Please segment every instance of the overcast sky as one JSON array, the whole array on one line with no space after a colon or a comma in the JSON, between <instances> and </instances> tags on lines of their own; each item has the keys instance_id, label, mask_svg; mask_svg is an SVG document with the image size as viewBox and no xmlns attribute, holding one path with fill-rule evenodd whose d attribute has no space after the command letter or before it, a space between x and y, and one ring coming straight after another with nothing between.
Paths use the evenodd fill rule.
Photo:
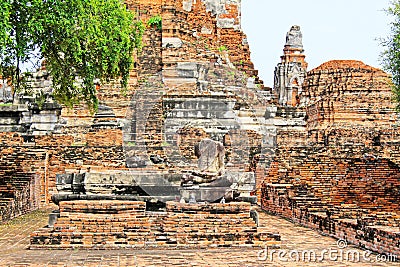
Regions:
<instances>
[{"instance_id":1,"label":"overcast sky","mask_svg":"<svg viewBox=\"0 0 400 267\"><path fill-rule=\"evenodd\" d=\"M294 25L300 25L303 36L303 43L306 56L306 60L309 64L309 71L327 61L335 59L351 59L360 60L369 65L381 68L379 56L383 49L376 38L387 37L390 31L390 24L391 19L383 10L389 6L390 0L277 0L242 0L242 28L247 36L250 47L252 60L266 86L272 86L274 67L279 63L285 41L287 31Z\"/></svg>"}]
</instances>

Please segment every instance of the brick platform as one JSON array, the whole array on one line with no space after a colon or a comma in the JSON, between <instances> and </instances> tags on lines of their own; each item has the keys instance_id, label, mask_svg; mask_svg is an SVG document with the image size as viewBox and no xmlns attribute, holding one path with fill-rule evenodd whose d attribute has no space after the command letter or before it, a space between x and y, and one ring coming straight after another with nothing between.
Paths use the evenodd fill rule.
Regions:
<instances>
[{"instance_id":1,"label":"brick platform","mask_svg":"<svg viewBox=\"0 0 400 267\"><path fill-rule=\"evenodd\" d=\"M106 249L129 248L156 248L160 247L173 248L238 247L261 247L280 244L280 235L269 233L266 228L258 227L250 215L251 204L247 203L205 204L185 204L173 202L167 202L166 212L154 212L146 211L146 202L132 201L117 201L103 200L101 201L60 201L60 216L53 228L43 228L31 234L31 249L50 248L91 248Z\"/></svg>"},{"instance_id":2,"label":"brick platform","mask_svg":"<svg viewBox=\"0 0 400 267\"><path fill-rule=\"evenodd\" d=\"M400 256L400 229L396 222L396 219L388 218L393 216L398 217L394 214L382 212L374 216L365 217L357 216L352 216L352 213L360 214L360 209L355 205L343 205L334 209L327 204L323 205L319 199L311 196L297 197L290 197L291 193L292 185L288 184L269 184L264 186L263 191L263 195L269 197L264 197L262 201L262 208L271 213L280 215L294 222L318 231L336 238L347 240L350 243L369 250L382 254ZM380 223L376 216L381 217Z\"/></svg>"}]
</instances>

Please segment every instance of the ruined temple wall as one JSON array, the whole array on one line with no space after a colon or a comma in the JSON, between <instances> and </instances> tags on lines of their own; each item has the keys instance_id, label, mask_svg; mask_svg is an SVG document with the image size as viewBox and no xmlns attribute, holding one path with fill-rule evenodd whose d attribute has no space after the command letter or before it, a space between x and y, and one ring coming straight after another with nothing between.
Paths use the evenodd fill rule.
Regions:
<instances>
[{"instance_id":1,"label":"ruined temple wall","mask_svg":"<svg viewBox=\"0 0 400 267\"><path fill-rule=\"evenodd\" d=\"M395 106L392 100L392 91L390 77L381 70L366 65L359 61L346 60L344 61L330 61L307 73L307 77L304 85L305 95L308 99L308 112L310 115L307 122L310 129L315 128L323 129L321 128L334 127L339 128L343 126L350 125L354 127L372 127L378 129L389 127L396 123L397 117L394 111Z\"/></svg>"},{"instance_id":2,"label":"ruined temple wall","mask_svg":"<svg viewBox=\"0 0 400 267\"><path fill-rule=\"evenodd\" d=\"M166 5L163 10L163 38L177 38L183 42L182 47L169 49L164 47L163 52L163 60L164 64L187 61L208 62L221 58L225 63L242 71L244 71L250 76L257 76L257 71L254 70L254 66L250 59L250 52L246 37L241 29L240 22L240 1L226 1L222 0L208 1L174 1L174 5Z\"/></svg>"},{"instance_id":3,"label":"ruined temple wall","mask_svg":"<svg viewBox=\"0 0 400 267\"><path fill-rule=\"evenodd\" d=\"M341 146L351 144L371 146L379 146L380 141L384 142L387 146L400 140L397 131L398 115L394 110L395 105L392 100L392 89L389 75L379 69L371 67L359 61L347 60L334 60L323 64L319 67L308 72L303 87L302 101L304 106L296 109L300 110L304 108L306 112L304 119L306 127L298 130L307 132L306 138L301 138L303 143ZM287 139L285 143L296 142L297 137L291 138L285 134L285 127L281 127L280 132L283 128L283 137Z\"/></svg>"},{"instance_id":4,"label":"ruined temple wall","mask_svg":"<svg viewBox=\"0 0 400 267\"><path fill-rule=\"evenodd\" d=\"M162 3L166 1L164 0L125 0L124 2L130 10L132 10L135 14L137 16L143 20L144 21L146 21L153 16L159 14L161 14L161 9Z\"/></svg>"},{"instance_id":5,"label":"ruined temple wall","mask_svg":"<svg viewBox=\"0 0 400 267\"><path fill-rule=\"evenodd\" d=\"M79 140L72 135L64 134L55 134L43 136L35 136L28 142L24 142L24 136L19 133L2 133L0 137L4 141L0 145L1 156L0 161L1 178L0 184L7 186L15 192L15 194L19 194L19 185L21 180L19 176L25 176L30 175L35 182L28 182L35 186L35 190L32 193L32 202L38 203L33 208L46 206L50 201L52 195L57 193L56 186L56 174L68 172L77 173L91 170L93 172L110 172L117 170L126 170L125 159L125 155L122 140L122 134L121 130L114 130L106 129L89 132L83 135L79 135ZM0 196L3 196L6 191L1 189ZM24 199L19 199L23 204Z\"/></svg>"},{"instance_id":6,"label":"ruined temple wall","mask_svg":"<svg viewBox=\"0 0 400 267\"><path fill-rule=\"evenodd\" d=\"M355 133L351 128L341 142L334 138L340 139L346 131L338 131L335 135L331 135L327 143L325 138L317 142L306 132L290 131L279 131L277 138L277 148L272 162L265 176L264 185L273 183L284 184L290 184L296 187L304 187L308 195L319 198L327 206L339 206L344 203L357 205L361 209L376 211L397 211L400 203L395 199L399 197L398 188L400 184L398 158L398 143L385 142L375 145L371 142L364 144L365 140L372 140L366 133L364 142L348 143L349 138L360 138L360 134L355 137L350 134ZM394 136L385 136L389 139Z\"/></svg>"},{"instance_id":7,"label":"ruined temple wall","mask_svg":"<svg viewBox=\"0 0 400 267\"><path fill-rule=\"evenodd\" d=\"M38 148L33 149L28 145L23 145L23 138L17 133L0 133L0 156L0 221L11 219L36 209L43 204L45 193L44 187L46 164L46 152Z\"/></svg>"},{"instance_id":8,"label":"ruined temple wall","mask_svg":"<svg viewBox=\"0 0 400 267\"><path fill-rule=\"evenodd\" d=\"M394 111L394 104L391 100L391 89L389 76L382 71L357 61L330 61L309 72L304 85L304 95L307 99L305 108L306 112L305 120L306 124L302 127L279 127L277 135L277 149L262 188L268 188L272 184L287 184L292 186L287 197L291 202L298 197L307 199L303 203L308 208L325 211L333 207L341 208L343 204L355 205L355 209L363 210L367 212L395 212L399 211L398 190L400 185L399 170L399 146L400 134L397 129L397 115ZM289 202L282 206L290 210Z\"/></svg>"},{"instance_id":9,"label":"ruined temple wall","mask_svg":"<svg viewBox=\"0 0 400 267\"><path fill-rule=\"evenodd\" d=\"M274 214L282 216L298 224L308 227L326 235L334 237L338 239L346 240L349 244L353 244L374 252L399 257L400 253L399 245L400 239L400 235L398 229L400 217L393 216L394 220L389 221L386 219L392 215L384 212L373 216L363 218L359 217L356 219L347 217L339 218L324 211L322 212L315 208L306 209L304 206L297 206L292 204L286 191L289 186L282 185L281 187L263 187L263 195L269 197L262 202L262 208ZM359 214L359 210L349 207L349 211L355 215ZM377 226L376 221L381 221Z\"/></svg>"},{"instance_id":10,"label":"ruined temple wall","mask_svg":"<svg viewBox=\"0 0 400 267\"><path fill-rule=\"evenodd\" d=\"M285 217L295 222L335 237L345 239L350 243L355 244L380 253L389 253L400 256L398 231L400 224L400 199L400 169L399 165L386 158L382 152L374 151L363 145L352 145L332 146L324 148L317 144L313 146L286 146L282 144L277 148L274 160L271 164L269 170L261 187L261 207L268 211ZM362 154L362 150L370 152Z\"/></svg>"},{"instance_id":11,"label":"ruined temple wall","mask_svg":"<svg viewBox=\"0 0 400 267\"><path fill-rule=\"evenodd\" d=\"M250 73L254 74L253 66L250 61L250 55L248 47L245 36L240 28L240 1L188 1L160 1L152 3L145 1L132 1L127 5L133 10L140 10L139 18L146 23L152 16L161 15L162 19L162 29L147 29L145 36L145 44L151 44L149 47L145 47L139 58L138 64L140 85L135 88L137 97L134 101L132 112L133 119L132 132L135 136L132 140L136 144L138 139L146 140L142 147L160 147L169 140L163 140L163 120L168 111L162 109L169 103L164 103L162 95L166 95L170 98L182 97L183 101L192 97L200 97L209 96L216 92L220 94L226 87L245 87L247 77L242 77L240 70L251 67ZM148 43L147 38L149 32L154 32L155 39ZM155 149L154 153L164 158L165 156L162 150ZM161 58L161 62L152 60L157 54ZM234 66L233 61L237 61L238 69L228 69ZM226 93L226 97L233 98L232 94ZM142 73L143 68L150 70ZM151 97L145 96L146 91ZM147 75L157 75L152 78ZM231 58L236 56L236 60Z\"/></svg>"},{"instance_id":12,"label":"ruined temple wall","mask_svg":"<svg viewBox=\"0 0 400 267\"><path fill-rule=\"evenodd\" d=\"M123 129L129 113L133 91L133 87L137 84L137 73L132 71L127 91L121 90L118 81L96 86L100 103L99 111L94 114L84 105L77 105L72 108L62 107L57 121L51 120L54 130L41 131L39 135L35 133L18 132L4 133L0 136L2 156L0 160L1 170L11 177L17 173L31 174L38 179L37 184L39 188L35 193L34 198L41 203L34 208L46 206L51 202L51 196L57 193L56 186L56 175L67 172L79 173L88 171L97 172L108 172L118 170L126 170L125 154L123 144ZM47 122L46 118L38 114L37 123ZM16 178L7 183L14 184L18 182ZM47 114L45 106L43 113ZM23 203L22 199L17 201ZM5 184L2 180L0 184Z\"/></svg>"},{"instance_id":13,"label":"ruined temple wall","mask_svg":"<svg viewBox=\"0 0 400 267\"><path fill-rule=\"evenodd\" d=\"M158 15L162 17L162 27L161 31L163 42L163 51L161 52L154 50L155 54L162 54L162 64L167 67L178 62L194 61L199 62L210 62L210 60L215 60L219 56L228 59L229 63L239 69L247 72L249 76L257 76L257 71L254 70L254 66L250 59L250 52L246 37L240 28L241 10L241 1L212 0L196 1L189 0L173 1L162 0L156 1L132 0L130 1L125 1L128 7L137 14L138 18L146 24L151 18ZM148 30L145 34L145 39L148 34Z\"/></svg>"},{"instance_id":14,"label":"ruined temple wall","mask_svg":"<svg viewBox=\"0 0 400 267\"><path fill-rule=\"evenodd\" d=\"M387 160L376 160L368 158L364 159L345 158L329 156L330 151L326 151L327 156L319 151L313 155L305 149L292 150L290 154L290 159L282 162L277 166L272 166L269 175L273 176L265 182L272 183L290 184L297 188L302 188L307 191L307 195L318 198L326 207L331 206L339 207L343 204L355 204L358 208L367 210L371 212L381 211L398 212L400 203L398 203L400 180L398 173L400 169L396 164ZM307 158L302 158L301 154L305 152L309 153Z\"/></svg>"},{"instance_id":15,"label":"ruined temple wall","mask_svg":"<svg viewBox=\"0 0 400 267\"><path fill-rule=\"evenodd\" d=\"M148 162L148 157L156 155L172 163L169 167L163 163L156 164L153 169L179 171L186 168L193 169L196 165L193 155L193 145L206 137L223 142L227 149L227 159L231 167L248 171L252 169L251 158L254 157L261 142L260 133L255 130L241 129L238 120L243 116L240 111L232 110L235 106L239 107L256 103L254 92L246 88L246 77L241 73L222 66L210 64L201 66L206 70L205 78L210 86L205 91L201 91L198 85L189 85L191 78L174 77L182 82L179 87L168 90L157 83L157 79L149 79L146 84L143 84L135 100L134 117L134 125L132 129L132 143L136 154ZM191 75L199 70L197 64L188 64L182 72ZM248 114L254 116L255 112L249 109ZM177 153L183 157L179 160L175 157ZM187 159L191 164L187 165L182 159ZM232 142L234 149L229 148ZM251 123L256 124L252 118ZM173 78L169 76L170 82Z\"/></svg>"},{"instance_id":16,"label":"ruined temple wall","mask_svg":"<svg viewBox=\"0 0 400 267\"><path fill-rule=\"evenodd\" d=\"M356 156L360 157L369 151L376 156L387 158L392 161L398 163L398 144L400 140L400 135L397 128L399 122L392 96L392 87L389 75L379 69L366 65L360 61L344 60L334 60L323 64L308 73L305 83L305 94L308 98L307 115L307 129L310 142L320 144L338 147L338 155L345 150L343 146L355 146L360 148ZM352 157L352 155L343 154L348 157Z\"/></svg>"}]
</instances>

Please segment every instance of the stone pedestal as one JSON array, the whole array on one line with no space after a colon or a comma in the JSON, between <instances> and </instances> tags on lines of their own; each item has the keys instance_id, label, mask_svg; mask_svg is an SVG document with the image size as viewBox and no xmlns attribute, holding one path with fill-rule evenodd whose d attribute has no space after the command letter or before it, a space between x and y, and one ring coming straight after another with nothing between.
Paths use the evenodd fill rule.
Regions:
<instances>
[{"instance_id":1,"label":"stone pedestal","mask_svg":"<svg viewBox=\"0 0 400 267\"><path fill-rule=\"evenodd\" d=\"M230 190L240 193L240 200L248 202L255 203L256 201L250 194L255 188L255 178L254 173L248 172L240 172L228 171L216 180L211 182L198 185L181 186L181 181L184 174L146 172L142 171L115 171L117 172L103 173L57 174L56 179L56 187L59 193L52 196L52 201L57 204L61 201L80 200L129 200L152 201L157 200L163 202L174 200L183 197L188 203L190 191L194 194L197 202L213 202L222 198Z\"/></svg>"},{"instance_id":2,"label":"stone pedestal","mask_svg":"<svg viewBox=\"0 0 400 267\"><path fill-rule=\"evenodd\" d=\"M198 202L212 202L216 201L220 199L225 195L226 191L230 189L229 187L205 187L194 186L190 187L185 187L181 189L180 190L181 198L183 198L186 202L190 202L194 200L195 200L196 204Z\"/></svg>"}]
</instances>

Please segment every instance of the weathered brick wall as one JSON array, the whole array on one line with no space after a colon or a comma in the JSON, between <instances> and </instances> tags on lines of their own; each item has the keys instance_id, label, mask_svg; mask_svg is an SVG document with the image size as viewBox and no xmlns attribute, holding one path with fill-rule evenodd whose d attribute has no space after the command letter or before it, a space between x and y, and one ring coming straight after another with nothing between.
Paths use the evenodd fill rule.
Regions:
<instances>
[{"instance_id":1,"label":"weathered brick wall","mask_svg":"<svg viewBox=\"0 0 400 267\"><path fill-rule=\"evenodd\" d=\"M0 189L1 215L0 220L8 220L38 208L40 204L44 201L45 191L44 187L46 164L46 151L39 148L33 148L28 144L24 144L23 137L17 133L0 133L1 142L0 147L1 154L0 161Z\"/></svg>"},{"instance_id":2,"label":"weathered brick wall","mask_svg":"<svg viewBox=\"0 0 400 267\"><path fill-rule=\"evenodd\" d=\"M27 213L38 208L40 199L39 200L40 190L40 180L38 176L31 173L15 173L11 176L3 176L0 180L0 221L8 220Z\"/></svg>"},{"instance_id":3,"label":"weathered brick wall","mask_svg":"<svg viewBox=\"0 0 400 267\"><path fill-rule=\"evenodd\" d=\"M0 160L0 173L5 176L12 177L19 173L28 174L38 179L37 185L39 189L35 191L34 199L41 204L32 207L44 206L50 203L51 196L56 193L56 174L68 172L82 172L86 171L103 172L111 171L115 169L126 169L123 145L123 129L127 119L129 120L129 114L132 96L134 92L133 88L137 85L137 73L132 71L127 91L120 89L117 81L97 86L100 103L100 108L96 114L92 114L85 105L78 105L72 109L63 107L55 130L44 135L30 134L22 132L0 133L0 151L2 152ZM23 205L27 199L20 198L15 205Z\"/></svg>"},{"instance_id":4,"label":"weathered brick wall","mask_svg":"<svg viewBox=\"0 0 400 267\"><path fill-rule=\"evenodd\" d=\"M265 183L288 183L298 186L304 186L312 194L329 204L352 203L371 210L387 210L394 211L399 207L396 199L400 182L398 174L398 143L400 136L395 125L397 116L394 110L394 105L391 101L391 90L389 76L379 69L373 68L357 61L330 61L309 72L304 85L305 94L308 98L307 102L306 127L287 127L278 129L276 158L270 173L266 178Z\"/></svg>"},{"instance_id":5,"label":"weathered brick wall","mask_svg":"<svg viewBox=\"0 0 400 267\"><path fill-rule=\"evenodd\" d=\"M228 59L230 64L241 71L245 71L249 77L255 76L258 82L258 73L250 59L250 51L246 36L240 29L240 1L221 1L213 7L212 5L206 5L205 1L171 1L163 7L163 37L176 37L182 39L184 42L182 49L178 50L163 49L163 59L164 63L188 61L207 62L212 61L219 57L224 60ZM224 10L218 10L222 6Z\"/></svg>"},{"instance_id":6,"label":"weathered brick wall","mask_svg":"<svg viewBox=\"0 0 400 267\"><path fill-rule=\"evenodd\" d=\"M79 142L75 142L74 136L63 134L58 134L43 136L34 136L34 142L25 143L20 133L2 133L1 138L3 142L0 146L1 155L0 162L0 172L2 177L8 177L12 178L19 174L29 174L34 177L38 177L37 185L41 190L34 196L35 202L40 200L41 206L45 205L50 202L51 195L57 193L55 185L56 183L56 174L63 173L67 171L74 172L86 171L90 169L95 172L99 172L116 169L126 169L122 140L122 131L117 129L100 129L83 135ZM3 185L4 184L4 179L0 181Z\"/></svg>"},{"instance_id":7,"label":"weathered brick wall","mask_svg":"<svg viewBox=\"0 0 400 267\"><path fill-rule=\"evenodd\" d=\"M198 138L188 138L184 135L179 137L175 135L169 139L165 121L170 120L169 113L173 108L167 106L178 98L177 102L193 101L196 97L212 97L217 94L221 102L224 94L227 100L236 100L239 105L248 105L259 104L255 92L256 87L251 89L246 88L247 78L243 71L253 76L257 76L250 58L250 53L246 38L240 27L240 6L238 1L221 1L217 6L204 1L128 1L128 7L136 12L141 20L146 23L152 17L158 15L162 16L162 29L147 28L144 38L144 48L138 59L138 85L134 87L135 93L128 113L131 121L126 132L127 156L130 166L142 167L144 161L149 169L157 171L173 171L178 172L185 168L194 169L192 149L193 144ZM198 123L200 127L190 125L187 127L198 128L202 131L217 125L210 126L212 118L206 116L202 118L193 118L192 122L209 120L202 123ZM155 164L149 161L150 156L157 159ZM192 113L187 120L198 110L185 110ZM208 131L204 136L215 137ZM187 165L186 156L192 164ZM254 82L262 84L256 77ZM184 133L183 128L176 131ZM248 162L253 161L248 156ZM246 168L250 169L249 162ZM245 146L243 150L249 149Z\"/></svg>"},{"instance_id":8,"label":"weathered brick wall","mask_svg":"<svg viewBox=\"0 0 400 267\"><path fill-rule=\"evenodd\" d=\"M133 99L132 110L132 122L130 130L131 139L130 143L136 157L141 157L148 162L148 157L156 155L165 160L174 163L173 167L160 164L154 168L169 169L179 171L182 166L169 157L177 153L183 157L191 154L187 149L193 150L193 146L195 142L206 136L224 142L224 135L228 141L230 135L234 135L239 126L238 121L229 117L236 116L254 116L258 114L251 109L252 104L261 106L255 91L246 87L246 76L239 71L212 63L204 65L195 63L184 63L182 69L191 75L192 72L198 72L198 68L204 69L205 73L203 78L208 85L203 92L199 87L199 83L194 76L189 77L179 76L179 70L164 69L162 77L157 76L151 77L141 84ZM236 150L240 145L243 151L248 151L246 169L249 170L259 145L252 144L252 142L260 142L260 133L243 130L242 134L249 143L242 146L235 140ZM187 135L185 128L194 128L203 133L198 136ZM230 114L220 106L233 109ZM227 112L227 119L223 116ZM242 108L244 115L240 114ZM167 127L172 125L173 129ZM226 146L230 145L225 141ZM232 107L228 103L232 102ZM250 109L245 112L245 108ZM241 162L245 161L241 157Z\"/></svg>"},{"instance_id":9,"label":"weathered brick wall","mask_svg":"<svg viewBox=\"0 0 400 267\"><path fill-rule=\"evenodd\" d=\"M400 215L400 186L399 145L400 135L396 127L397 115L394 111L394 105L391 101L391 88L388 74L357 61L330 61L309 72L304 85L306 105L305 127L282 127L277 134L277 147L274 160L262 186L262 204L263 208L291 219L307 226L318 229L338 237L346 237L351 242L379 252L391 253L399 251L398 235L393 232L398 231ZM359 220L347 226L345 220ZM385 230L380 229L384 226L390 227Z\"/></svg>"},{"instance_id":10,"label":"weathered brick wall","mask_svg":"<svg viewBox=\"0 0 400 267\"><path fill-rule=\"evenodd\" d=\"M168 202L166 212L152 212L146 211L146 203L134 201L85 201L66 201L60 203L60 215L53 229L45 228L31 234L31 249L40 248L119 248L123 247L130 248L155 248L159 247L180 248L201 248L225 246L233 247L248 246L260 247L279 244L279 235L268 233L267 229L258 227L255 222L250 216L250 203L210 204L200 204L196 205Z\"/></svg>"},{"instance_id":11,"label":"weathered brick wall","mask_svg":"<svg viewBox=\"0 0 400 267\"><path fill-rule=\"evenodd\" d=\"M400 196L400 169L398 165L386 159L382 159L366 158L362 159L356 158L346 158L320 155L319 153L312 156L310 152L305 160L299 157L306 149L298 149L296 156L293 150L290 156L290 162L284 162L287 164L285 170L281 164L280 169L276 170L272 167L272 174L277 178L266 181L269 183L286 183L302 189L307 190L308 195L318 198L321 202L327 206L339 206L342 204L355 204L360 210L363 209L371 213L379 211L389 211L398 212L400 205L398 200Z\"/></svg>"},{"instance_id":12,"label":"weathered brick wall","mask_svg":"<svg viewBox=\"0 0 400 267\"><path fill-rule=\"evenodd\" d=\"M153 16L159 14L161 14L161 8L163 3L165 3L165 0L125 0L124 2L130 10L131 10L144 21L146 21Z\"/></svg>"},{"instance_id":13,"label":"weathered brick wall","mask_svg":"<svg viewBox=\"0 0 400 267\"><path fill-rule=\"evenodd\" d=\"M353 128L362 127L372 127L377 129L391 127L396 121L396 115L393 111L394 105L392 98L391 82L389 77L386 73L379 69L371 67L359 61L345 60L341 61L335 60L323 64L307 73L307 77L304 84L305 94L309 99L309 118L307 122L310 129L315 128L320 129L328 127L352 125Z\"/></svg>"}]
</instances>

